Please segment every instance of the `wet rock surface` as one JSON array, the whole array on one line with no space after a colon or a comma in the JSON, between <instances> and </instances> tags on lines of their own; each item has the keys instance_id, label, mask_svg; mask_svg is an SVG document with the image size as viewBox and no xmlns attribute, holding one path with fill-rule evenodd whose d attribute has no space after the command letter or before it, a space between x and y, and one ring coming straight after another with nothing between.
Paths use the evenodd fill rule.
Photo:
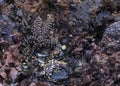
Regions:
<instances>
[{"instance_id":1,"label":"wet rock surface","mask_svg":"<svg viewBox=\"0 0 120 86\"><path fill-rule=\"evenodd\" d=\"M120 1L118 0L0 0L0 86L90 86L119 86L120 82L120 23L120 5L119 7Z\"/></svg>"},{"instance_id":2,"label":"wet rock surface","mask_svg":"<svg viewBox=\"0 0 120 86\"><path fill-rule=\"evenodd\" d=\"M105 46L108 52L109 51L115 51L113 52L118 51L120 51L120 46L119 48L120 44L120 21L116 22L115 22L109 26L108 27L105 31L103 35L103 37L101 43L101 45L102 43L104 47Z\"/></svg>"}]
</instances>

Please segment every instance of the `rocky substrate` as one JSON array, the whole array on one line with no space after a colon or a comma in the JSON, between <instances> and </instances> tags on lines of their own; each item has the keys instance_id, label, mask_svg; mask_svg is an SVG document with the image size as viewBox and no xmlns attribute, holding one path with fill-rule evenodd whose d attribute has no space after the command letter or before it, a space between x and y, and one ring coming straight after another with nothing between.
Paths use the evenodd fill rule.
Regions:
<instances>
[{"instance_id":1,"label":"rocky substrate","mask_svg":"<svg viewBox=\"0 0 120 86\"><path fill-rule=\"evenodd\" d=\"M120 0L0 0L0 86L119 86L120 82Z\"/></svg>"}]
</instances>

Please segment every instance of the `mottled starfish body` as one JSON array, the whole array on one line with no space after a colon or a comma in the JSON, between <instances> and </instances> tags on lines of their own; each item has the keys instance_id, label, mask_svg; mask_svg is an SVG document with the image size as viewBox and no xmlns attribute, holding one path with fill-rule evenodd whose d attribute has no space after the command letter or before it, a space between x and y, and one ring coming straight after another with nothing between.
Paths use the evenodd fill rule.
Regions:
<instances>
[{"instance_id":1,"label":"mottled starfish body","mask_svg":"<svg viewBox=\"0 0 120 86\"><path fill-rule=\"evenodd\" d=\"M33 55L33 54L36 49L37 48L46 47L46 48L50 47L54 45L58 42L57 36L53 36L56 34L54 34L54 30L53 26L54 24L54 20L49 17L48 17L46 21L44 22L40 16L39 16L34 20L31 30L32 35L31 33L30 35L26 37L25 41L27 41L25 43L26 47L24 49L23 53L26 53L24 55L28 57L28 56Z\"/></svg>"}]
</instances>

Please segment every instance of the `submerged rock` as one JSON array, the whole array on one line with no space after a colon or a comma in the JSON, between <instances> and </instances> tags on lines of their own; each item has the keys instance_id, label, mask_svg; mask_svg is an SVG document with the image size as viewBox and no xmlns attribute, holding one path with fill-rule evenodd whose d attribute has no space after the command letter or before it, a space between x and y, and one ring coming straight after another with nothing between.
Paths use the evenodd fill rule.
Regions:
<instances>
[{"instance_id":1,"label":"submerged rock","mask_svg":"<svg viewBox=\"0 0 120 86\"><path fill-rule=\"evenodd\" d=\"M112 24L109 26L108 27L105 31L103 35L103 37L101 43L104 44L105 47L109 50L115 51L118 50L116 51L120 50L120 46L119 48L120 44L120 21L116 22Z\"/></svg>"},{"instance_id":2,"label":"submerged rock","mask_svg":"<svg viewBox=\"0 0 120 86\"><path fill-rule=\"evenodd\" d=\"M15 28L15 23L12 22L8 16L4 15L2 15L0 19L0 38L2 38L7 41L8 41L9 44L13 43L12 42L12 37L11 36L13 32L14 26Z\"/></svg>"},{"instance_id":3,"label":"submerged rock","mask_svg":"<svg viewBox=\"0 0 120 86\"><path fill-rule=\"evenodd\" d=\"M115 38L120 39L120 21L119 21L117 22L116 22L110 25L105 31L103 37L108 36L112 38L110 39L117 39Z\"/></svg>"},{"instance_id":4,"label":"submerged rock","mask_svg":"<svg viewBox=\"0 0 120 86\"><path fill-rule=\"evenodd\" d=\"M0 6L4 4L5 3L4 0L0 0Z\"/></svg>"}]
</instances>

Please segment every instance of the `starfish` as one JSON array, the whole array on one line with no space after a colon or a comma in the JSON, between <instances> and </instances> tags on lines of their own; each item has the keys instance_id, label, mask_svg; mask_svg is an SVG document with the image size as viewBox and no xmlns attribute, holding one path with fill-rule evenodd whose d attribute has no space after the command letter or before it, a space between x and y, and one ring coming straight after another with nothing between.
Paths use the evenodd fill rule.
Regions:
<instances>
[{"instance_id":1,"label":"starfish","mask_svg":"<svg viewBox=\"0 0 120 86\"><path fill-rule=\"evenodd\" d=\"M36 17L36 18L33 23L31 30L31 34L26 36L25 40L24 38L24 42L25 48L24 46L23 54L28 57L28 56L33 55L33 54L36 50L37 49L42 48L40 47L44 47L46 48L50 47L54 45L58 42L58 39L56 35L55 37L54 28L54 18L53 18L49 15L46 20L47 21L43 21L41 17L40 16Z\"/></svg>"}]
</instances>

